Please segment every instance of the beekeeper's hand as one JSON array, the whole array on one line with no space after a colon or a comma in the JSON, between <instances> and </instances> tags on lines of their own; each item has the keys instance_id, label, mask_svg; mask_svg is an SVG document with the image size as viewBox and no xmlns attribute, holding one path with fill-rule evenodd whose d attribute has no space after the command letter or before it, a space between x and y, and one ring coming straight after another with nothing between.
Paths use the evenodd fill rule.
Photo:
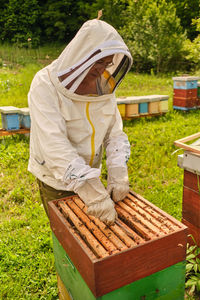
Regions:
<instances>
[{"instance_id":1,"label":"beekeeper's hand","mask_svg":"<svg viewBox=\"0 0 200 300\"><path fill-rule=\"evenodd\" d=\"M111 199L108 193L101 182L99 178L91 178L93 179L86 180L84 184L76 190L76 192L86 205L88 209L87 210L88 214L97 217L108 225L112 225L115 221L117 215L116 211L114 207L114 203Z\"/></svg>"},{"instance_id":2,"label":"beekeeper's hand","mask_svg":"<svg viewBox=\"0 0 200 300\"><path fill-rule=\"evenodd\" d=\"M107 190L110 195L113 200L113 201L117 202L124 199L127 195L129 192L129 185L128 172L126 167L112 167L114 168L109 168L108 171Z\"/></svg>"}]
</instances>

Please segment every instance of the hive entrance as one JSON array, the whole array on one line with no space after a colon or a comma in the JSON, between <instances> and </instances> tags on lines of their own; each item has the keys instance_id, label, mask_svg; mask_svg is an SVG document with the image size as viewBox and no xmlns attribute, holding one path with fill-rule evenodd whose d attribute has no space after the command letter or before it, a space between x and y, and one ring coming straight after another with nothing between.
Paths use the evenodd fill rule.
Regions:
<instances>
[{"instance_id":1,"label":"hive entrance","mask_svg":"<svg viewBox=\"0 0 200 300\"><path fill-rule=\"evenodd\" d=\"M109 227L107 226L97 218L87 215L87 208L82 200L77 196L73 196L69 198L58 200L57 203L58 208L65 218L68 227L71 232L78 240L92 260L96 260L102 258L133 248L150 240L154 240L160 237L173 232L180 228L177 224L170 219L159 210L149 204L145 199L140 198L130 193L123 201L118 202L115 206L118 216L117 223Z\"/></svg>"}]
</instances>

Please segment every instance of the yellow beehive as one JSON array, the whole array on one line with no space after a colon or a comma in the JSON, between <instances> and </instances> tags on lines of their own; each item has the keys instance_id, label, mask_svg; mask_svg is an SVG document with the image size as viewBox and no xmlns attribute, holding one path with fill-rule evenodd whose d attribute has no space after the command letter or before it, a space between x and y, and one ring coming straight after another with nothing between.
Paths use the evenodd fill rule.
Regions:
<instances>
[{"instance_id":1,"label":"yellow beehive","mask_svg":"<svg viewBox=\"0 0 200 300\"><path fill-rule=\"evenodd\" d=\"M162 100L164 101L160 101L160 112L167 112L168 110L168 100Z\"/></svg>"},{"instance_id":2,"label":"yellow beehive","mask_svg":"<svg viewBox=\"0 0 200 300\"><path fill-rule=\"evenodd\" d=\"M122 117L125 117L126 109L126 104L118 104L118 108L120 113Z\"/></svg>"}]
</instances>

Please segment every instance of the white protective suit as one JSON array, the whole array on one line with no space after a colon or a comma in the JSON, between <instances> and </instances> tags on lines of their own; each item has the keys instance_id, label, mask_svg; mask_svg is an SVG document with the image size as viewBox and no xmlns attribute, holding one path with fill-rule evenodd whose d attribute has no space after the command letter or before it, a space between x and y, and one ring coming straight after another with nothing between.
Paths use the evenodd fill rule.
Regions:
<instances>
[{"instance_id":1,"label":"white protective suit","mask_svg":"<svg viewBox=\"0 0 200 300\"><path fill-rule=\"evenodd\" d=\"M112 193L112 189L114 170L127 170L126 164L130 154L130 147L127 136L122 130L122 121L117 106L114 91L132 65L132 58L128 49L120 36L114 28L105 22L94 19L86 22L56 60L36 74L32 82L28 97L31 120L30 155L28 170L40 180L55 189L73 191L84 197L90 197L84 188L86 182L92 184L93 180L99 179L103 144L106 150L108 174L110 169L109 193ZM98 95L77 95L75 91L95 62L113 54L113 66L106 70L98 81ZM99 194L93 202L97 203L102 198ZM60 77L65 74L69 75L61 82ZM69 89L65 87L73 83ZM121 178L117 178L119 185Z\"/></svg>"}]
</instances>

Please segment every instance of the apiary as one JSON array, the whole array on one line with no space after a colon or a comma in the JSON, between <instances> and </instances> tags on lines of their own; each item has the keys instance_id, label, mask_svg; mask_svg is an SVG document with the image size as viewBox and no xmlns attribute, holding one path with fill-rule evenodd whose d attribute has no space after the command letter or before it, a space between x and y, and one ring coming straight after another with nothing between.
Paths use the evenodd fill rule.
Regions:
<instances>
[{"instance_id":1,"label":"apiary","mask_svg":"<svg viewBox=\"0 0 200 300\"><path fill-rule=\"evenodd\" d=\"M115 207L118 214L118 218L114 225L108 227L97 218L87 215L87 209L83 202L78 196L73 196L49 202L49 211L51 228L53 233L53 238L55 261L57 271L66 289L72 297L71 299L79 300L84 299L90 300L95 299L110 299L114 300L123 299L129 300L136 299L144 299L148 295L154 295L154 297L164 297L161 299L184 299L184 284L185 262L187 235L187 227L146 200L142 197L131 191L128 196L122 201L118 202ZM173 280L178 277L178 281ZM81 290L78 289L79 283ZM168 279L163 282L164 278Z\"/></svg>"},{"instance_id":2,"label":"apiary","mask_svg":"<svg viewBox=\"0 0 200 300\"><path fill-rule=\"evenodd\" d=\"M174 109L185 110L195 109L199 107L198 100L198 96L197 98L198 92L198 82L199 77L189 76L184 76L182 77L173 77L173 81L174 81L173 85L174 89L173 98L173 107Z\"/></svg>"},{"instance_id":3,"label":"apiary","mask_svg":"<svg viewBox=\"0 0 200 300\"><path fill-rule=\"evenodd\" d=\"M0 107L1 116L2 122L2 128L6 130L19 130L20 125L19 120L19 109L17 107L11 106L2 106L4 107Z\"/></svg>"},{"instance_id":4,"label":"apiary","mask_svg":"<svg viewBox=\"0 0 200 300\"><path fill-rule=\"evenodd\" d=\"M165 113L168 111L168 98L170 98L166 95L150 95L146 96L133 96L122 98L118 98L117 101L118 107L122 117L125 118L131 118L143 116L153 115ZM123 112L122 109L122 105L123 107Z\"/></svg>"}]
</instances>

